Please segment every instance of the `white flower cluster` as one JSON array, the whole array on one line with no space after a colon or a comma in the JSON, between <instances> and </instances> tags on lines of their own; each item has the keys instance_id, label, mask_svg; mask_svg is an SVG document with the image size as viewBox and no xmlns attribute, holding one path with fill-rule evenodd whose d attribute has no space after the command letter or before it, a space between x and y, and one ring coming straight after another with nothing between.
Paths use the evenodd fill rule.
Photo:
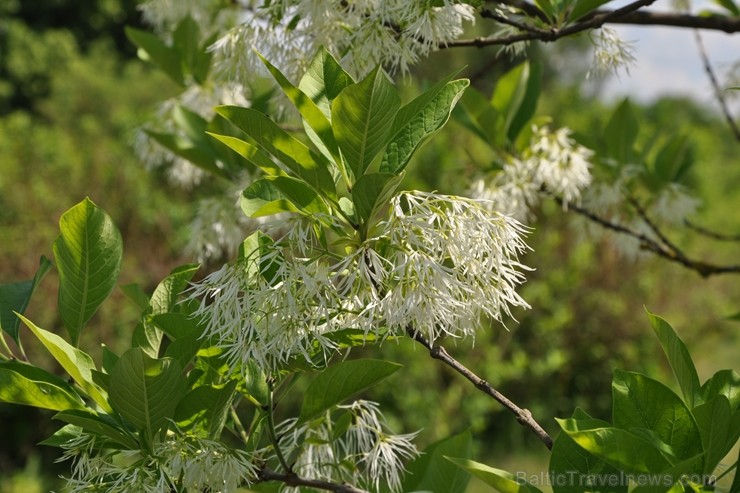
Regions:
<instances>
[{"instance_id":1,"label":"white flower cluster","mask_svg":"<svg viewBox=\"0 0 740 493\"><path fill-rule=\"evenodd\" d=\"M387 485L392 492L400 492L402 477L405 471L403 463L418 457L419 453L412 442L418 433L396 435L390 432L383 416L375 402L360 400L348 405L338 407L351 415L350 424L343 433L339 433L329 413L320 419L300 424L294 419L287 420L277 427L281 450L287 455L296 457L293 470L303 478L337 482L344 481L381 491L381 485Z\"/></svg>"},{"instance_id":2,"label":"white flower cluster","mask_svg":"<svg viewBox=\"0 0 740 493\"><path fill-rule=\"evenodd\" d=\"M189 0L182 2L167 0L148 0L141 5L145 19L160 30L173 26L189 12L207 33L217 29L223 34L213 45L217 68L222 80L246 82L256 71L263 72L264 68L252 51L253 46L290 77L298 77L321 45L335 53L346 53L342 64L356 75L363 75L380 63L392 70L405 71L421 57L462 35L464 22L474 23L474 7L458 1L446 0L439 2L397 0L367 0L347 2L340 0L277 0L270 2L247 0L236 2L231 15L216 15L225 9L215 0ZM215 19L221 19L222 26L215 26Z\"/></svg>"},{"instance_id":3,"label":"white flower cluster","mask_svg":"<svg viewBox=\"0 0 740 493\"><path fill-rule=\"evenodd\" d=\"M228 448L219 442L185 435L179 432L168 434L166 439L155 444L151 455L139 450L104 450L104 442L95 435L80 431L79 436L62 445L65 453L59 460L73 460L72 476L67 479L66 491L77 493L96 491L108 493L160 493L170 491L181 491L187 493L217 492L222 493L236 492L242 486L250 484L257 476L257 470L250 455L243 451Z\"/></svg>"},{"instance_id":4,"label":"white flower cluster","mask_svg":"<svg viewBox=\"0 0 740 493\"><path fill-rule=\"evenodd\" d=\"M233 265L226 265L193 287L191 298L202 301L197 314L207 322L206 335L215 338L234 372L253 360L268 373L295 357L310 358L319 351L329 352L337 347L330 335L344 329L358 329L376 336L403 335L410 329L419 331L432 341L444 336L473 337L483 315L501 322L512 306L529 307L515 290L525 279L522 271L527 269L517 258L528 249L522 238L527 230L515 220L487 209L483 203L475 200L421 192L405 192L392 199L390 218L377 226L377 234L343 257L322 251L311 227L294 226L282 242L277 242L252 253Z\"/></svg>"},{"instance_id":5,"label":"white flower cluster","mask_svg":"<svg viewBox=\"0 0 740 493\"><path fill-rule=\"evenodd\" d=\"M587 74L587 78L593 75L600 76L612 73L617 74L620 69L624 68L627 73L629 73L629 69L636 61L634 54L634 47L620 38L615 30L607 27L602 27L591 32L590 38L594 46L594 50L592 66Z\"/></svg>"},{"instance_id":6,"label":"white flower cluster","mask_svg":"<svg viewBox=\"0 0 740 493\"><path fill-rule=\"evenodd\" d=\"M553 132L545 125L544 127L533 127L530 144L521 157L512 157L495 176L489 185L482 179L475 182L471 188L470 193L473 197L490 201L492 208L523 221L531 218L531 211L539 202L541 193L552 193L561 199L564 207L571 203L579 203L582 193L591 183L590 169L593 152L572 139L570 130L565 126Z\"/></svg>"}]
</instances>

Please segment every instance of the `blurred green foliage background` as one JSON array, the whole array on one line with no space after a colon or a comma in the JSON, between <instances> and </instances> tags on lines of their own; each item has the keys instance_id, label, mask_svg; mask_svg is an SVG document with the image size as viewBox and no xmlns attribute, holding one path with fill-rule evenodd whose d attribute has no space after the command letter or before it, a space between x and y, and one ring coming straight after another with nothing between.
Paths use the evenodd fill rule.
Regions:
<instances>
[{"instance_id":1,"label":"blurred green foliage background","mask_svg":"<svg viewBox=\"0 0 740 493\"><path fill-rule=\"evenodd\" d=\"M172 188L161 174L146 170L132 153L134 133L160 101L176 93L176 88L163 76L135 58L135 51L123 36L123 25L141 25L133 0L105 0L86 2L0 0L0 283L32 278L42 254L50 257L60 214L87 195L106 210L121 230L125 247L121 283L137 282L149 291L175 266L192 260L182 254L198 192ZM535 268L521 292L533 309L515 313L517 320L482 332L473 348L469 341L449 341L450 352L516 402L530 409L549 431L555 432L553 417L569 415L579 405L597 417L609 418L611 371L616 367L665 376L668 370L647 323L643 306L668 319L694 351L703 380L718 368L736 367L740 354L739 326L725 317L740 310L740 278L729 276L704 279L673 264L650 257L634 262L620 256L608 242L585 239L557 204L545 203L528 241L534 250L523 262ZM407 341L359 351L405 364L405 370L367 397L382 403L400 433L422 428L421 445L470 427L478 439L477 459L508 470L540 464L543 448L501 408ZM686 132L695 143L698 160L693 180L704 205L696 223L725 233L740 233L740 169L736 142L717 113L687 99L665 99L639 107L641 138L650 139L658 132ZM58 486L57 477L67 465L54 463L57 450L35 445L55 429L49 413L5 405L0 406L0 492L42 492ZM570 69L566 75L558 67L577 67L585 46L577 42L556 46L557 53L533 49L546 68L538 113L554 117L554 125L567 125L584 137L606 125L612 107L597 98ZM411 167L407 186L460 193L481 162L491 159L484 146L454 121L424 148ZM479 89L489 93L497 75L511 66L507 61L492 63L486 51L470 50L439 54L403 82L406 93L467 63L464 73ZM100 355L92 346L102 339L113 348L129 337L139 315L118 290L95 318L83 346ZM670 233L691 254L720 263L738 262L739 244L717 242L678 228ZM48 308L56 304L56 278L48 276L27 313L39 326L56 331L62 327ZM27 341L26 350L35 362L46 358Z\"/></svg>"}]
</instances>

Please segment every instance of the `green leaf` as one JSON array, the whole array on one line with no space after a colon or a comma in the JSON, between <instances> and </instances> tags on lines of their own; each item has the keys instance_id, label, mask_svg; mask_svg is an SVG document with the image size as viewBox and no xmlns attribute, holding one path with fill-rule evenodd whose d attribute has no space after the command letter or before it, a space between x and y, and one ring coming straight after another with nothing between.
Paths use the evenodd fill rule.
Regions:
<instances>
[{"instance_id":1,"label":"green leaf","mask_svg":"<svg viewBox=\"0 0 740 493\"><path fill-rule=\"evenodd\" d=\"M152 312L151 313L155 315L165 313L171 311L174 307L179 296L186 287L199 268L199 264L186 264L175 268L163 281L161 281L152 295L150 303Z\"/></svg>"},{"instance_id":2,"label":"green leaf","mask_svg":"<svg viewBox=\"0 0 740 493\"><path fill-rule=\"evenodd\" d=\"M248 188L243 191L240 197L240 206L244 214L248 217L256 218L286 212L298 212L297 208L291 203L272 181L263 178L254 181Z\"/></svg>"},{"instance_id":3,"label":"green leaf","mask_svg":"<svg viewBox=\"0 0 740 493\"><path fill-rule=\"evenodd\" d=\"M701 398L699 381L696 369L686 346L676 334L672 327L664 320L648 311L648 316L653 329L656 334L681 389L685 401L689 409L693 409L699 402Z\"/></svg>"},{"instance_id":4,"label":"green leaf","mask_svg":"<svg viewBox=\"0 0 740 493\"><path fill-rule=\"evenodd\" d=\"M528 83L530 76L530 64L525 62L517 66L510 70L501 77L497 83L491 99L491 105L497 110L498 114L503 116L503 131L508 137L511 133L511 127L528 90Z\"/></svg>"},{"instance_id":5,"label":"green leaf","mask_svg":"<svg viewBox=\"0 0 740 493\"><path fill-rule=\"evenodd\" d=\"M260 54L258 54L262 61L288 97L298 110L306 124L312 129L329 152L336 162L342 162L329 119L321 109L316 105L312 99L301 90L293 85L279 70Z\"/></svg>"},{"instance_id":6,"label":"green leaf","mask_svg":"<svg viewBox=\"0 0 740 493\"><path fill-rule=\"evenodd\" d=\"M97 434L112 440L124 447L133 450L138 450L140 446L135 439L129 433L122 431L117 423L111 419L103 416L97 415L86 410L65 410L56 414L53 418L79 427L89 432Z\"/></svg>"},{"instance_id":7,"label":"green leaf","mask_svg":"<svg viewBox=\"0 0 740 493\"><path fill-rule=\"evenodd\" d=\"M456 458L448 457L447 459L459 467L467 471L502 493L533 493L542 491L534 486L527 484L520 474L515 475L509 472L491 467L468 459Z\"/></svg>"},{"instance_id":8,"label":"green leaf","mask_svg":"<svg viewBox=\"0 0 740 493\"><path fill-rule=\"evenodd\" d=\"M18 346L20 346L19 334L20 320L15 313L23 314L28 306L32 295L41 281L52 267L51 262L43 255L40 259L40 264L33 279L19 282L0 285L0 328L9 335Z\"/></svg>"},{"instance_id":9,"label":"green leaf","mask_svg":"<svg viewBox=\"0 0 740 493\"><path fill-rule=\"evenodd\" d=\"M133 348L123 354L111 372L110 391L110 403L116 411L138 429L143 431L149 440L173 418L175 409L186 390L185 382L178 362L171 358L154 359L149 357L139 348Z\"/></svg>"},{"instance_id":10,"label":"green leaf","mask_svg":"<svg viewBox=\"0 0 740 493\"><path fill-rule=\"evenodd\" d=\"M199 46L201 35L200 29L196 21L190 15L186 15L178 24L172 36L173 44L173 48L179 56L183 73L192 75L199 84L203 83L207 75L208 64L203 65L206 60L210 62L211 54Z\"/></svg>"},{"instance_id":11,"label":"green leaf","mask_svg":"<svg viewBox=\"0 0 740 493\"><path fill-rule=\"evenodd\" d=\"M522 130L532 118L535 113L541 89L541 78L542 68L540 64L532 64L530 68L528 76L521 82L525 87L523 97L510 122L507 132L508 139L512 142L516 141L518 136ZM530 62L524 62L526 65Z\"/></svg>"},{"instance_id":12,"label":"green leaf","mask_svg":"<svg viewBox=\"0 0 740 493\"><path fill-rule=\"evenodd\" d=\"M151 317L151 322L159 329L165 333L171 340L165 351L165 356L177 360L182 368L186 368L196 355L202 346L206 341L202 337L202 332L199 328L197 321L185 314L177 313L166 313Z\"/></svg>"},{"instance_id":13,"label":"green leaf","mask_svg":"<svg viewBox=\"0 0 740 493\"><path fill-rule=\"evenodd\" d=\"M163 336L162 332L155 326L151 324L147 318L143 318L136 326L132 334L131 343L131 347L141 348L149 357L156 358L159 354Z\"/></svg>"},{"instance_id":14,"label":"green leaf","mask_svg":"<svg viewBox=\"0 0 740 493\"><path fill-rule=\"evenodd\" d=\"M472 456L472 436L469 430L459 434L443 439L428 446L417 459L406 465L406 472L403 483L402 491L427 491L435 493L464 493L470 477L465 471L452 464L446 457L451 456L468 459Z\"/></svg>"},{"instance_id":15,"label":"green leaf","mask_svg":"<svg viewBox=\"0 0 740 493\"><path fill-rule=\"evenodd\" d=\"M740 427L737 422L733 429L732 412L729 401L725 395L718 395L693 409L693 414L700 432L701 440L705 455L703 474L710 474L735 444L740 436Z\"/></svg>"},{"instance_id":16,"label":"green leaf","mask_svg":"<svg viewBox=\"0 0 740 493\"><path fill-rule=\"evenodd\" d=\"M62 427L49 437L44 440L39 442L38 444L60 448L72 440L78 438L82 430L80 427L68 424Z\"/></svg>"},{"instance_id":17,"label":"green leaf","mask_svg":"<svg viewBox=\"0 0 740 493\"><path fill-rule=\"evenodd\" d=\"M684 178L694 161L692 141L682 134L671 138L663 145L655 157L652 166L652 171L660 185L679 182Z\"/></svg>"},{"instance_id":18,"label":"green leaf","mask_svg":"<svg viewBox=\"0 0 740 493\"><path fill-rule=\"evenodd\" d=\"M124 31L129 40L139 48L139 54L140 58L151 61L161 69L174 81L181 86L185 86L180 57L176 50L164 44L157 36L146 31L133 28L127 26Z\"/></svg>"},{"instance_id":19,"label":"green leaf","mask_svg":"<svg viewBox=\"0 0 740 493\"><path fill-rule=\"evenodd\" d=\"M729 400L732 412L740 409L740 375L732 369L725 369L717 372L701 386L700 393L703 401L707 402L717 395L724 395Z\"/></svg>"},{"instance_id":20,"label":"green leaf","mask_svg":"<svg viewBox=\"0 0 740 493\"><path fill-rule=\"evenodd\" d=\"M375 157L388 143L395 116L400 107L400 98L388 77L380 68L376 68L364 79L357 84L346 87L335 99L332 106L332 123L336 140L349 167L354 174L355 180L362 176Z\"/></svg>"},{"instance_id":21,"label":"green leaf","mask_svg":"<svg viewBox=\"0 0 740 493\"><path fill-rule=\"evenodd\" d=\"M265 375L255 362L250 360L243 368L244 374L244 378L239 381L239 386L237 390L244 395L254 404L260 407L269 406L270 399L269 394L270 390L267 384L267 379Z\"/></svg>"},{"instance_id":22,"label":"green leaf","mask_svg":"<svg viewBox=\"0 0 740 493\"><path fill-rule=\"evenodd\" d=\"M670 446L678 458L687 459L701 452L701 441L699 432L689 410L679 397L663 384L638 373L626 372L615 370L612 384L613 404L613 425L626 430L634 428L645 428L654 432L660 440Z\"/></svg>"},{"instance_id":23,"label":"green leaf","mask_svg":"<svg viewBox=\"0 0 740 493\"><path fill-rule=\"evenodd\" d=\"M128 299L134 303L141 311L145 311L149 309L149 297L144 291L139 284L135 283L120 286L121 290Z\"/></svg>"},{"instance_id":24,"label":"green leaf","mask_svg":"<svg viewBox=\"0 0 740 493\"><path fill-rule=\"evenodd\" d=\"M661 472L648 475L636 475L635 482L639 485L632 490L631 493L664 493L674 491L677 493L683 493L690 490L685 490L679 483L680 479L685 475L697 470L697 466L701 465L702 453L680 462ZM674 489L678 482L679 487Z\"/></svg>"},{"instance_id":25,"label":"green leaf","mask_svg":"<svg viewBox=\"0 0 740 493\"><path fill-rule=\"evenodd\" d=\"M54 358L85 392L89 396L103 409L107 412L112 411L104 392L93 381L92 371L96 367L90 356L81 350L71 345L57 335L38 327L32 322L21 315L18 315Z\"/></svg>"},{"instance_id":26,"label":"green leaf","mask_svg":"<svg viewBox=\"0 0 740 493\"><path fill-rule=\"evenodd\" d=\"M547 17L550 21L554 20L555 16L555 10L551 0L535 0L535 4Z\"/></svg>"},{"instance_id":27,"label":"green leaf","mask_svg":"<svg viewBox=\"0 0 740 493\"><path fill-rule=\"evenodd\" d=\"M738 451L738 458L735 463L736 467L733 481L730 488L729 493L740 493L740 448Z\"/></svg>"},{"instance_id":28,"label":"green leaf","mask_svg":"<svg viewBox=\"0 0 740 493\"><path fill-rule=\"evenodd\" d=\"M612 466L632 474L653 473L663 471L672 465L650 439L619 428L605 427L600 420L586 420L556 419L562 430L566 433L581 447Z\"/></svg>"},{"instance_id":29,"label":"green leaf","mask_svg":"<svg viewBox=\"0 0 740 493\"><path fill-rule=\"evenodd\" d=\"M292 177L283 176L266 177L266 180L271 182L295 207L295 209L303 215L312 216L318 213L328 213L329 209L321 197L310 187L300 180Z\"/></svg>"},{"instance_id":30,"label":"green leaf","mask_svg":"<svg viewBox=\"0 0 740 493\"><path fill-rule=\"evenodd\" d=\"M267 116L253 109L234 106L221 106L216 108L217 113L230 121L243 131L265 151L274 157L296 176L303 179L317 191L331 198L336 198L336 191L333 178L329 169L328 163L324 157L315 153L302 143L283 130Z\"/></svg>"},{"instance_id":31,"label":"green leaf","mask_svg":"<svg viewBox=\"0 0 740 493\"><path fill-rule=\"evenodd\" d=\"M559 433L553 444L549 466L549 472L552 483L553 493L582 493L586 491L599 491L602 486L610 485L610 493L626 493L628 489L626 481L615 481L615 478L622 478L621 472L581 447L567 433ZM575 410L571 419L592 419L587 414L579 409ZM599 425L603 427L608 427L609 423L600 420ZM616 482L613 486L610 482Z\"/></svg>"},{"instance_id":32,"label":"green leaf","mask_svg":"<svg viewBox=\"0 0 740 493\"><path fill-rule=\"evenodd\" d=\"M272 284L279 282L278 275L279 267L278 262L282 261L282 256L274 256L274 240L260 231L255 231L240 244L239 260L246 260L245 268L250 276L260 273L265 280Z\"/></svg>"},{"instance_id":33,"label":"green leaf","mask_svg":"<svg viewBox=\"0 0 740 493\"><path fill-rule=\"evenodd\" d=\"M306 391L300 415L299 421L304 422L318 415L349 398L371 387L400 369L401 365L387 361L366 359L344 361L328 368L319 374L311 383Z\"/></svg>"},{"instance_id":34,"label":"green leaf","mask_svg":"<svg viewBox=\"0 0 740 493\"><path fill-rule=\"evenodd\" d=\"M258 147L241 139L231 136L211 132L207 132L208 135L222 143L239 155L252 165L260 169L268 176L277 175L284 175L285 173L275 164L267 153Z\"/></svg>"},{"instance_id":35,"label":"green leaf","mask_svg":"<svg viewBox=\"0 0 740 493\"><path fill-rule=\"evenodd\" d=\"M0 402L4 402L60 411L68 409L83 409L85 405L69 384L63 380L39 368L27 364L11 361L9 362L0 362Z\"/></svg>"},{"instance_id":36,"label":"green leaf","mask_svg":"<svg viewBox=\"0 0 740 493\"><path fill-rule=\"evenodd\" d=\"M225 384L209 386L199 386L189 392L182 398L175 411L175 419L180 429L187 430L194 428L201 430L211 439L218 439L222 430L235 393L237 383L233 380Z\"/></svg>"},{"instance_id":37,"label":"green leaf","mask_svg":"<svg viewBox=\"0 0 740 493\"><path fill-rule=\"evenodd\" d=\"M169 150L176 155L187 160L196 166L216 176L228 179L233 179L228 170L221 167L217 161L216 150L199 142L194 141L187 136L157 132L149 130L145 130L146 134L158 143Z\"/></svg>"},{"instance_id":38,"label":"green leaf","mask_svg":"<svg viewBox=\"0 0 740 493\"><path fill-rule=\"evenodd\" d=\"M608 123L604 132L604 138L609 156L624 164L628 163L632 160L633 154L633 147L638 131L638 121L633 109L628 99L625 99L617 108Z\"/></svg>"},{"instance_id":39,"label":"green leaf","mask_svg":"<svg viewBox=\"0 0 740 493\"><path fill-rule=\"evenodd\" d=\"M444 126L447 122L454 107L469 84L467 78L450 82L452 74L401 108L396 115L391 132L391 140L386 149L380 165L380 172L397 173L405 168L412 155L426 139Z\"/></svg>"},{"instance_id":40,"label":"green leaf","mask_svg":"<svg viewBox=\"0 0 740 493\"><path fill-rule=\"evenodd\" d=\"M455 115L459 123L479 137L484 142L495 149L500 145L504 145L505 141L504 137L506 134L503 130L503 118L486 97L473 87L469 87L465 92L462 98L462 104L456 107Z\"/></svg>"},{"instance_id":41,"label":"green leaf","mask_svg":"<svg viewBox=\"0 0 740 493\"><path fill-rule=\"evenodd\" d=\"M62 320L69 333L74 346L78 345L81 330L111 292L116 283L120 270L122 258L122 240L119 232L108 215L87 198L63 214L60 220L61 233L54 243L53 250L60 278L59 297L59 312Z\"/></svg>"},{"instance_id":42,"label":"green leaf","mask_svg":"<svg viewBox=\"0 0 740 493\"><path fill-rule=\"evenodd\" d=\"M363 224L369 221L373 216L376 211L387 203L393 195L403 179L403 175L397 175L389 173L370 173L359 178L352 189L352 199L356 216Z\"/></svg>"},{"instance_id":43,"label":"green leaf","mask_svg":"<svg viewBox=\"0 0 740 493\"><path fill-rule=\"evenodd\" d=\"M712 0L717 4L729 11L731 15L736 17L740 15L740 7L732 0Z\"/></svg>"},{"instance_id":44,"label":"green leaf","mask_svg":"<svg viewBox=\"0 0 740 493\"><path fill-rule=\"evenodd\" d=\"M575 4L568 17L570 22L574 22L589 13L598 8L602 5L609 2L611 0L577 0Z\"/></svg>"},{"instance_id":45,"label":"green leaf","mask_svg":"<svg viewBox=\"0 0 740 493\"><path fill-rule=\"evenodd\" d=\"M346 72L326 49L322 47L312 61L307 71L299 83L298 88L310 98L324 114L327 118L331 119L331 102L347 87L355 83L351 76Z\"/></svg>"}]
</instances>

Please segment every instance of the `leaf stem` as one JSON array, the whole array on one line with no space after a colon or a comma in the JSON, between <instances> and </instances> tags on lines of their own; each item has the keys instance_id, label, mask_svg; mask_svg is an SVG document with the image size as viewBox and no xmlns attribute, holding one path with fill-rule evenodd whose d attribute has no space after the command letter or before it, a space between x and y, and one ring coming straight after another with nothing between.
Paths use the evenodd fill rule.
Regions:
<instances>
[{"instance_id":1,"label":"leaf stem","mask_svg":"<svg viewBox=\"0 0 740 493\"><path fill-rule=\"evenodd\" d=\"M277 458L286 473L291 474L292 470L281 451L275 431L274 418L273 411L274 413L273 399L274 393L272 380L267 383L269 384L268 405L262 410L266 413L267 423L267 430L269 438L274 447Z\"/></svg>"},{"instance_id":2,"label":"leaf stem","mask_svg":"<svg viewBox=\"0 0 740 493\"><path fill-rule=\"evenodd\" d=\"M0 343L1 341L0 349L4 349L7 353L7 355L6 355L1 352L0 351L0 356L3 360L7 361L13 358L13 353L6 342L4 334L0 333Z\"/></svg>"},{"instance_id":3,"label":"leaf stem","mask_svg":"<svg viewBox=\"0 0 740 493\"><path fill-rule=\"evenodd\" d=\"M232 404L230 407L230 414L234 423L236 429L241 439L245 445L248 445L249 436L239 418L235 408Z\"/></svg>"}]
</instances>

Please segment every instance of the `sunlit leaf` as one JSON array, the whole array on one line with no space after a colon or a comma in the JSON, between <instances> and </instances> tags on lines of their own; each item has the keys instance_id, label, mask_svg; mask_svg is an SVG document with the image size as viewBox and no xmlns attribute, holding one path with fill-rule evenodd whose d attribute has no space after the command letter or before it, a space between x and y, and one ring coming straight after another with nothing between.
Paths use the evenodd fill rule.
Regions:
<instances>
[{"instance_id":1,"label":"sunlit leaf","mask_svg":"<svg viewBox=\"0 0 740 493\"><path fill-rule=\"evenodd\" d=\"M369 165L388 142L393 124L394 118L400 107L400 99L388 76L380 69L375 69L364 79L357 84L346 87L335 99L332 106L332 123L336 140L349 167L354 174L355 180L364 174Z\"/></svg>"},{"instance_id":2,"label":"sunlit leaf","mask_svg":"<svg viewBox=\"0 0 740 493\"><path fill-rule=\"evenodd\" d=\"M24 317L19 315L23 321L54 358L75 381L100 407L108 412L111 411L106 395L93 381L92 370L96 369L93 360L87 353L71 345L59 336L55 334L40 328Z\"/></svg>"},{"instance_id":3,"label":"sunlit leaf","mask_svg":"<svg viewBox=\"0 0 740 493\"><path fill-rule=\"evenodd\" d=\"M39 368L26 364L12 361L8 362L0 362L0 402L18 404L59 411L67 409L83 409L84 405L81 399L65 381Z\"/></svg>"},{"instance_id":4,"label":"sunlit leaf","mask_svg":"<svg viewBox=\"0 0 740 493\"><path fill-rule=\"evenodd\" d=\"M59 298L59 312L62 320L69 333L74 347L78 344L81 330L111 292L117 281L122 261L122 240L119 232L108 215L87 198L63 214L60 220L60 235L53 244L53 251L60 277Z\"/></svg>"},{"instance_id":5,"label":"sunlit leaf","mask_svg":"<svg viewBox=\"0 0 740 493\"><path fill-rule=\"evenodd\" d=\"M653 329L656 334L681 389L685 401L689 409L691 409L698 404L701 398L699 381L696 369L688 350L683 342L668 323L660 317L648 312L648 316Z\"/></svg>"}]
</instances>

